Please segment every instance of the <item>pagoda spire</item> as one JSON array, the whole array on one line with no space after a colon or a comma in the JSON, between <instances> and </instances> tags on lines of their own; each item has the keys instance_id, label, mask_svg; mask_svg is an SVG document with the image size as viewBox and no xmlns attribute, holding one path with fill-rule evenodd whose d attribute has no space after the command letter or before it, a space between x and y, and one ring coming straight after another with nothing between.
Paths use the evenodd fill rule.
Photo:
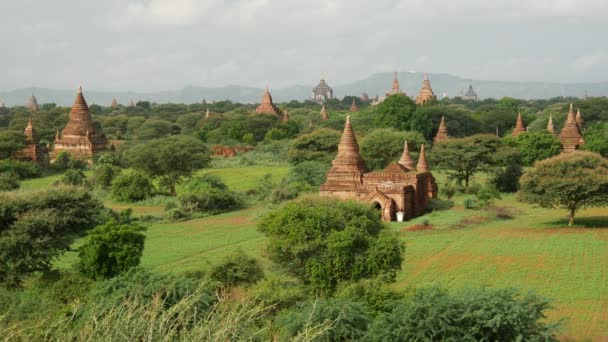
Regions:
<instances>
[{"instance_id":1,"label":"pagoda spire","mask_svg":"<svg viewBox=\"0 0 608 342\"><path fill-rule=\"evenodd\" d=\"M438 131L434 139L434 143L438 143L439 142L448 140L449 136L448 134L448 130L447 126L445 122L444 116L442 116Z\"/></svg>"},{"instance_id":2,"label":"pagoda spire","mask_svg":"<svg viewBox=\"0 0 608 342\"><path fill-rule=\"evenodd\" d=\"M392 90L395 92L399 92L400 90L400 86L398 78L398 74L395 70L394 75L394 76L392 84Z\"/></svg>"},{"instance_id":3,"label":"pagoda spire","mask_svg":"<svg viewBox=\"0 0 608 342\"><path fill-rule=\"evenodd\" d=\"M429 172L430 170L426 156L424 144L421 145L421 146L419 158L416 168L418 172Z\"/></svg>"},{"instance_id":4,"label":"pagoda spire","mask_svg":"<svg viewBox=\"0 0 608 342\"><path fill-rule=\"evenodd\" d=\"M350 120L350 115L348 115L346 119L345 125L338 147L338 153L336 158L331 165L337 166L338 165L352 169L356 169L361 172L367 171L367 168L361 156L360 155L358 142L354 134Z\"/></svg>"},{"instance_id":5,"label":"pagoda spire","mask_svg":"<svg viewBox=\"0 0 608 342\"><path fill-rule=\"evenodd\" d=\"M357 112L358 110L358 108L355 101L355 97L352 98L352 103L350 108L350 112Z\"/></svg>"},{"instance_id":6,"label":"pagoda spire","mask_svg":"<svg viewBox=\"0 0 608 342\"><path fill-rule=\"evenodd\" d=\"M559 135L559 140L561 141L564 153L573 152L585 143L581 133L578 123L577 123L572 104L570 104L570 110L569 110L565 124Z\"/></svg>"},{"instance_id":7,"label":"pagoda spire","mask_svg":"<svg viewBox=\"0 0 608 342\"><path fill-rule=\"evenodd\" d=\"M521 112L519 112L518 115L515 128L514 129L512 133L512 136L516 137L526 132L526 129L524 125L522 117Z\"/></svg>"},{"instance_id":8,"label":"pagoda spire","mask_svg":"<svg viewBox=\"0 0 608 342\"><path fill-rule=\"evenodd\" d=\"M400 159L397 163L405 167L409 170L414 170L414 162L410 154L407 141L405 141L404 145L404 149Z\"/></svg>"},{"instance_id":9,"label":"pagoda spire","mask_svg":"<svg viewBox=\"0 0 608 342\"><path fill-rule=\"evenodd\" d=\"M582 133L583 130L583 126L584 122L580 109L581 108L577 108L576 121L579 127L579 129Z\"/></svg>"},{"instance_id":10,"label":"pagoda spire","mask_svg":"<svg viewBox=\"0 0 608 342\"><path fill-rule=\"evenodd\" d=\"M24 135L26 136L26 142L29 144L35 144L38 142L37 139L37 135L35 129L33 128L32 117L33 116L29 116L27 126L24 131Z\"/></svg>"},{"instance_id":11,"label":"pagoda spire","mask_svg":"<svg viewBox=\"0 0 608 342\"><path fill-rule=\"evenodd\" d=\"M112 100L111 104L111 108L116 108L118 107L118 103L116 98L114 97Z\"/></svg>"},{"instance_id":12,"label":"pagoda spire","mask_svg":"<svg viewBox=\"0 0 608 342\"><path fill-rule=\"evenodd\" d=\"M555 134L555 130L552 118L552 114L550 112L550 114L547 126L547 131L553 134Z\"/></svg>"},{"instance_id":13,"label":"pagoda spire","mask_svg":"<svg viewBox=\"0 0 608 342\"><path fill-rule=\"evenodd\" d=\"M324 103L323 102L322 106L320 114L321 114L321 118L323 121L327 121L329 118L327 110Z\"/></svg>"},{"instance_id":14,"label":"pagoda spire","mask_svg":"<svg viewBox=\"0 0 608 342\"><path fill-rule=\"evenodd\" d=\"M211 115L210 112L209 108L207 108L206 113L204 119L209 119Z\"/></svg>"},{"instance_id":15,"label":"pagoda spire","mask_svg":"<svg viewBox=\"0 0 608 342\"><path fill-rule=\"evenodd\" d=\"M283 123L287 123L289 120L289 116L288 111L286 108L284 112L283 111L282 121Z\"/></svg>"}]
</instances>

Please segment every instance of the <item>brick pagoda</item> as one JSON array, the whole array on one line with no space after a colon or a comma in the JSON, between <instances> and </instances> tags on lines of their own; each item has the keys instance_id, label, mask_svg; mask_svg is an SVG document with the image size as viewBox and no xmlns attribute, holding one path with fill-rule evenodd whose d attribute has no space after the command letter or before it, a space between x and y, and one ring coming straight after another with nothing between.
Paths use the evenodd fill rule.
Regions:
<instances>
[{"instance_id":1,"label":"brick pagoda","mask_svg":"<svg viewBox=\"0 0 608 342\"><path fill-rule=\"evenodd\" d=\"M576 120L572 105L571 103L569 112L565 123L559 135L559 139L562 144L562 149L563 153L568 153L576 151L579 147L583 145L585 142L581 133L580 128Z\"/></svg>"},{"instance_id":2,"label":"brick pagoda","mask_svg":"<svg viewBox=\"0 0 608 342\"><path fill-rule=\"evenodd\" d=\"M40 146L39 140L36 131L33 126L31 116L28 121L28 124L24 131L25 139L25 148L15 154L14 159L25 161L33 161L39 163L48 163L48 156L49 152L47 147Z\"/></svg>"},{"instance_id":3,"label":"brick pagoda","mask_svg":"<svg viewBox=\"0 0 608 342\"><path fill-rule=\"evenodd\" d=\"M329 120L329 118L327 110L324 104L322 104L321 113L320 111L321 118L324 122L325 121Z\"/></svg>"},{"instance_id":4,"label":"brick pagoda","mask_svg":"<svg viewBox=\"0 0 608 342\"><path fill-rule=\"evenodd\" d=\"M516 137L524 133L526 133L526 129L524 125L522 117L520 112L518 115L515 128L514 129L512 132L512 136L515 137Z\"/></svg>"},{"instance_id":5,"label":"brick pagoda","mask_svg":"<svg viewBox=\"0 0 608 342\"><path fill-rule=\"evenodd\" d=\"M258 114L270 114L274 115L278 117L282 117L282 114L280 110L274 105L272 97L268 89L269 88L266 88L261 101L260 105L255 109L255 113Z\"/></svg>"},{"instance_id":6,"label":"brick pagoda","mask_svg":"<svg viewBox=\"0 0 608 342\"><path fill-rule=\"evenodd\" d=\"M448 129L443 116L442 116L438 131L433 141L436 143L444 141L447 141L449 138Z\"/></svg>"},{"instance_id":7,"label":"brick pagoda","mask_svg":"<svg viewBox=\"0 0 608 342\"><path fill-rule=\"evenodd\" d=\"M349 111L352 112L357 112L358 110L358 105L357 107L356 103L354 96L352 99L352 103L350 108Z\"/></svg>"},{"instance_id":8,"label":"brick pagoda","mask_svg":"<svg viewBox=\"0 0 608 342\"><path fill-rule=\"evenodd\" d=\"M95 127L87 104L82 93L82 88L79 87L74 104L71 109L68 123L61 133L57 132L54 143L54 147L51 156L51 162L54 161L58 153L65 151L69 153L76 158L92 161L92 157L96 154L106 150L108 142L103 132L98 131Z\"/></svg>"},{"instance_id":9,"label":"brick pagoda","mask_svg":"<svg viewBox=\"0 0 608 342\"><path fill-rule=\"evenodd\" d=\"M555 130L552 118L552 115L550 114L547 126L547 131L555 135Z\"/></svg>"},{"instance_id":10,"label":"brick pagoda","mask_svg":"<svg viewBox=\"0 0 608 342\"><path fill-rule=\"evenodd\" d=\"M430 82L428 76L429 75L425 73L425 74L422 87L419 93L416 98L416 104L419 105L423 105L427 103L431 103L436 102L436 97L431 87Z\"/></svg>"},{"instance_id":11,"label":"brick pagoda","mask_svg":"<svg viewBox=\"0 0 608 342\"><path fill-rule=\"evenodd\" d=\"M435 180L428 166L424 146L422 146L418 163L415 169L406 143L400 161L387 166L384 170L368 172L366 165L359 152L359 147L348 116L338 148L338 154L333 161L325 182L320 188L320 195L334 197L342 199L354 199L380 208L382 220L387 221L394 221L398 212L403 213L404 218L408 219L423 213L427 210L428 200L437 197L437 186Z\"/></svg>"}]
</instances>

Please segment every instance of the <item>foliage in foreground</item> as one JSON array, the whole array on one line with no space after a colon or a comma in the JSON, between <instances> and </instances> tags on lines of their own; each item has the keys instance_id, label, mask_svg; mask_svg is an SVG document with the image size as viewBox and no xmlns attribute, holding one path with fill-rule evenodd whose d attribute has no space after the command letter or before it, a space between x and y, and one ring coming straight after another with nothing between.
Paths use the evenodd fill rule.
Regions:
<instances>
[{"instance_id":1,"label":"foliage in foreground","mask_svg":"<svg viewBox=\"0 0 608 342\"><path fill-rule=\"evenodd\" d=\"M320 294L332 294L340 283L378 276L384 274L390 279L394 279L403 261L404 246L395 235L388 230L374 210L360 203L310 196L297 201L290 202L261 219L257 227L269 237L268 248L271 259L281 266L288 272L299 278L314 291Z\"/></svg>"},{"instance_id":2,"label":"foliage in foreground","mask_svg":"<svg viewBox=\"0 0 608 342\"><path fill-rule=\"evenodd\" d=\"M534 168L527 171L520 180L521 185L519 199L526 202L536 204L546 208L563 208L569 210L569 226L573 225L576 211L585 207L594 207L608 205L608 160L597 153L582 151L577 151L573 153L564 154L536 163Z\"/></svg>"}]
</instances>

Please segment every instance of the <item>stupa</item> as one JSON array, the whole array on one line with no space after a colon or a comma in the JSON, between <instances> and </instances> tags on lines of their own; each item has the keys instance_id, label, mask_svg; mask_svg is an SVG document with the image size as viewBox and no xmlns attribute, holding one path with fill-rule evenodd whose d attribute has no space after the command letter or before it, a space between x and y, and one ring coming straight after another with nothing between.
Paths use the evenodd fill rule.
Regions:
<instances>
[{"instance_id":1,"label":"stupa","mask_svg":"<svg viewBox=\"0 0 608 342\"><path fill-rule=\"evenodd\" d=\"M266 88L264 94L263 94L261 102L259 106L255 109L255 113L258 114L270 114L282 117L282 114L280 110L275 106L273 102L272 97L267 87Z\"/></svg>"},{"instance_id":2,"label":"stupa","mask_svg":"<svg viewBox=\"0 0 608 342\"><path fill-rule=\"evenodd\" d=\"M24 131L25 139L25 148L15 154L14 159L25 161L33 161L39 163L48 163L48 148L40 146L39 141L36 130L34 129L31 115L28 120L28 123Z\"/></svg>"},{"instance_id":3,"label":"stupa","mask_svg":"<svg viewBox=\"0 0 608 342\"><path fill-rule=\"evenodd\" d=\"M565 123L559 135L559 139L562 144L562 149L563 153L570 153L575 151L584 144L584 140L577 122L575 116L573 109L573 105L571 103L569 112Z\"/></svg>"},{"instance_id":4,"label":"stupa","mask_svg":"<svg viewBox=\"0 0 608 342\"><path fill-rule=\"evenodd\" d=\"M61 133L57 132L51 157L51 162L54 161L58 153L65 151L69 153L74 157L92 162L92 157L96 154L106 150L108 142L104 134L95 127L87 104L82 92L82 87L78 88L75 101L71 109L68 123Z\"/></svg>"},{"instance_id":5,"label":"stupa","mask_svg":"<svg viewBox=\"0 0 608 342\"><path fill-rule=\"evenodd\" d=\"M396 94L400 94L405 95L405 92L400 89L400 86L398 78L398 73L394 71L394 75L391 90L385 94L387 95L386 96L394 95Z\"/></svg>"},{"instance_id":6,"label":"stupa","mask_svg":"<svg viewBox=\"0 0 608 342\"><path fill-rule=\"evenodd\" d=\"M579 129L582 133L584 126L584 121L579 107L577 110L576 119L576 121L579 127Z\"/></svg>"},{"instance_id":7,"label":"stupa","mask_svg":"<svg viewBox=\"0 0 608 342\"><path fill-rule=\"evenodd\" d=\"M512 134L513 137L516 137L524 133L526 133L526 129L524 125L522 117L520 112L518 115L515 128L513 129Z\"/></svg>"},{"instance_id":8,"label":"stupa","mask_svg":"<svg viewBox=\"0 0 608 342\"><path fill-rule=\"evenodd\" d=\"M438 130L438 131L433 141L436 143L448 140L449 138L448 129L443 116L442 116Z\"/></svg>"},{"instance_id":9,"label":"stupa","mask_svg":"<svg viewBox=\"0 0 608 342\"><path fill-rule=\"evenodd\" d=\"M390 164L383 170L368 172L366 165L359 152L359 147L350 122L350 116L347 117L343 133L338 146L338 152L327 175L325 183L320 187L320 195L345 199L354 199L370 205L380 209L382 221L392 221L398 218L408 219L424 213L427 209L429 199L437 197L437 187L435 179L429 169L424 147L421 147L420 158L415 170L406 142L402 156L399 162Z\"/></svg>"},{"instance_id":10,"label":"stupa","mask_svg":"<svg viewBox=\"0 0 608 342\"><path fill-rule=\"evenodd\" d=\"M27 108L31 111L35 112L39 111L40 108L37 101L37 100L33 93L28 99L26 103L26 108Z\"/></svg>"},{"instance_id":11,"label":"stupa","mask_svg":"<svg viewBox=\"0 0 608 342\"><path fill-rule=\"evenodd\" d=\"M287 108L283 113L282 120L280 120L284 123L290 122L289 121L289 116Z\"/></svg>"},{"instance_id":12,"label":"stupa","mask_svg":"<svg viewBox=\"0 0 608 342\"><path fill-rule=\"evenodd\" d=\"M211 115L209 108L207 108L204 118L204 119L208 119L212 116Z\"/></svg>"},{"instance_id":13,"label":"stupa","mask_svg":"<svg viewBox=\"0 0 608 342\"><path fill-rule=\"evenodd\" d=\"M118 107L118 103L116 98L113 98L111 104L111 108L116 108Z\"/></svg>"},{"instance_id":14,"label":"stupa","mask_svg":"<svg viewBox=\"0 0 608 342\"><path fill-rule=\"evenodd\" d=\"M351 112L357 112L358 110L358 105L357 107L356 102L354 96L352 99L352 103L349 110Z\"/></svg>"},{"instance_id":15,"label":"stupa","mask_svg":"<svg viewBox=\"0 0 608 342\"><path fill-rule=\"evenodd\" d=\"M547 126L547 131L553 134L555 134L555 130L552 118L552 114L550 112L550 114Z\"/></svg>"},{"instance_id":16,"label":"stupa","mask_svg":"<svg viewBox=\"0 0 608 342\"><path fill-rule=\"evenodd\" d=\"M327 110L325 104L322 104L321 113L320 111L321 118L324 122L325 121L329 120L329 118Z\"/></svg>"},{"instance_id":17,"label":"stupa","mask_svg":"<svg viewBox=\"0 0 608 342\"><path fill-rule=\"evenodd\" d=\"M431 103L436 102L437 99L431 87L430 82L428 76L429 75L425 73L425 74L422 87L419 93L416 98L416 104L419 105L423 105L427 103Z\"/></svg>"}]
</instances>

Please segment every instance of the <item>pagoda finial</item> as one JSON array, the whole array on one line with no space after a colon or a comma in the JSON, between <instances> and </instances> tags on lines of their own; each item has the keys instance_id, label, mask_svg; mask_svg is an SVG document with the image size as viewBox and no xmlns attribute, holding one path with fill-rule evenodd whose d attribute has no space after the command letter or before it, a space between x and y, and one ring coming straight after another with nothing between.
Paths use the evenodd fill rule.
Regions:
<instances>
[{"instance_id":1,"label":"pagoda finial","mask_svg":"<svg viewBox=\"0 0 608 342\"><path fill-rule=\"evenodd\" d=\"M583 129L583 125L584 123L580 109L581 108L577 108L576 121L578 125L580 130L582 131Z\"/></svg>"},{"instance_id":2,"label":"pagoda finial","mask_svg":"<svg viewBox=\"0 0 608 342\"><path fill-rule=\"evenodd\" d=\"M286 108L284 112L283 111L282 121L283 123L287 123L289 120L289 116L288 111Z\"/></svg>"},{"instance_id":3,"label":"pagoda finial","mask_svg":"<svg viewBox=\"0 0 608 342\"><path fill-rule=\"evenodd\" d=\"M424 80L427 81L429 80L428 75L429 74L425 72L424 76Z\"/></svg>"},{"instance_id":4,"label":"pagoda finial","mask_svg":"<svg viewBox=\"0 0 608 342\"><path fill-rule=\"evenodd\" d=\"M399 164L405 167L409 170L414 170L414 162L409 151L408 144L406 140L404 144L404 149L402 153L401 157L397 164Z\"/></svg>"},{"instance_id":5,"label":"pagoda finial","mask_svg":"<svg viewBox=\"0 0 608 342\"><path fill-rule=\"evenodd\" d=\"M83 89L82 91L82 86L79 86L77 90L78 93L82 93Z\"/></svg>"},{"instance_id":6,"label":"pagoda finial","mask_svg":"<svg viewBox=\"0 0 608 342\"><path fill-rule=\"evenodd\" d=\"M552 118L552 114L550 112L550 114L547 126L547 131L553 134L555 134L555 131Z\"/></svg>"},{"instance_id":7,"label":"pagoda finial","mask_svg":"<svg viewBox=\"0 0 608 342\"><path fill-rule=\"evenodd\" d=\"M418 172L429 172L430 170L426 156L424 144L421 145L421 146L419 158L416 168Z\"/></svg>"}]
</instances>

